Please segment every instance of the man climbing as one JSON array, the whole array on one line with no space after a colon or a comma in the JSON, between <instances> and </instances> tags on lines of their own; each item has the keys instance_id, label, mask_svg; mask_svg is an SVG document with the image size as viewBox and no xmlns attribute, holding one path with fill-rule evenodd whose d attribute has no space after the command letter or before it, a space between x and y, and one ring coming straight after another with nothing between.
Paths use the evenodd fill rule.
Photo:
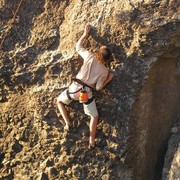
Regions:
<instances>
[{"instance_id":1,"label":"man climbing","mask_svg":"<svg viewBox=\"0 0 180 180\"><path fill-rule=\"evenodd\" d=\"M104 86L105 88L106 84L110 82L114 76L114 74L113 73L108 71L108 70L105 66L106 63L110 62L111 58L111 53L107 46L103 46L98 50L94 53L91 52L87 50L83 47L83 42L87 39L90 34L90 25L87 25L82 36L79 40L76 45L76 49L78 53L83 59L84 60L80 70L76 77L68 89L67 89L60 94L57 99L58 108L65 122L65 129L69 131L70 129L70 122L67 113L67 111L64 104L69 105L72 101L73 100L79 100L80 94L82 90L82 89L86 91L88 95L88 101L83 103L84 113L90 116L90 123L89 128L90 132L89 143L89 147L90 149L94 147L95 147L95 138L98 119L98 112L96 106L96 105L92 92L92 88L94 88L98 91L100 91Z\"/></svg>"}]
</instances>

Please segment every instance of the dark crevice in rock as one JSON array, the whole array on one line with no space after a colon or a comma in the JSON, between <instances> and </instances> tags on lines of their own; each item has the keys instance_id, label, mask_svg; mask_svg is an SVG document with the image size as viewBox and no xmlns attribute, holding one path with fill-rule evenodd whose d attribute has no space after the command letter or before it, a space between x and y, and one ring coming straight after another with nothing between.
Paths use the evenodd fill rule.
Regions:
<instances>
[{"instance_id":1,"label":"dark crevice in rock","mask_svg":"<svg viewBox=\"0 0 180 180\"><path fill-rule=\"evenodd\" d=\"M175 69L176 69L179 62L179 55L174 58L170 58L167 54L166 55L159 57L157 61L153 65L150 71L147 79L145 84L141 90L139 95L134 105L132 112L132 120L134 125L131 130L135 132L133 139L135 143L134 149L135 151L133 157L136 153L137 158L133 160L135 164L135 168L136 178L145 179L161 179L162 168L164 162L164 158L167 148L167 144L170 134L170 130L172 126L174 121L179 117L180 108L180 80L174 73Z\"/></svg>"}]
</instances>

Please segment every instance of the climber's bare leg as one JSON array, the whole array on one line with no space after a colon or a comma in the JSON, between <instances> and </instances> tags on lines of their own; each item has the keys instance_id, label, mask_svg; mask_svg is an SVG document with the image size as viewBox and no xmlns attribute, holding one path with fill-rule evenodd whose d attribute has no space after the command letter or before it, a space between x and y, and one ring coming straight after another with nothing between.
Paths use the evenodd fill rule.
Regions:
<instances>
[{"instance_id":1,"label":"climber's bare leg","mask_svg":"<svg viewBox=\"0 0 180 180\"><path fill-rule=\"evenodd\" d=\"M58 108L64 120L66 125L65 125L68 129L70 127L70 123L67 113L67 111L64 104L60 101L57 100L57 102Z\"/></svg>"},{"instance_id":2,"label":"climber's bare leg","mask_svg":"<svg viewBox=\"0 0 180 180\"><path fill-rule=\"evenodd\" d=\"M95 138L96 134L97 124L99 116L94 117L92 116L91 116L89 129L90 131L89 144L90 146L94 146L95 144Z\"/></svg>"}]
</instances>

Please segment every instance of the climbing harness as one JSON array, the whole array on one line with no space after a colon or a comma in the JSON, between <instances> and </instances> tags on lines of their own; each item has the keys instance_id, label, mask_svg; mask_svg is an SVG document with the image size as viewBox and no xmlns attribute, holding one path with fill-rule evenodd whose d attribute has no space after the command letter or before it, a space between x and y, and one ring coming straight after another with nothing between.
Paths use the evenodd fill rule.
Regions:
<instances>
[{"instance_id":1,"label":"climbing harness","mask_svg":"<svg viewBox=\"0 0 180 180\"><path fill-rule=\"evenodd\" d=\"M94 88L90 86L85 83L79 79L78 79L74 77L72 77L72 80L75 81L80 84L86 87L89 87L92 91L93 89Z\"/></svg>"},{"instance_id":2,"label":"climbing harness","mask_svg":"<svg viewBox=\"0 0 180 180\"><path fill-rule=\"evenodd\" d=\"M67 91L67 95L70 100L72 100L72 97L71 99L70 94L74 94L80 91L79 102L82 103L86 104L86 105L91 103L93 101L94 97L92 95L92 98L88 99L88 93L86 89L86 87L90 88L92 90L94 89L90 86L86 84L82 81L81 80L74 77L71 79L76 82L77 82L77 83L82 85L82 88L81 88L74 92L70 92L68 88Z\"/></svg>"},{"instance_id":3,"label":"climbing harness","mask_svg":"<svg viewBox=\"0 0 180 180\"><path fill-rule=\"evenodd\" d=\"M69 92L69 90L68 88L66 92L69 99L72 100L72 97L71 99L70 94L74 94L82 90L82 88L80 88L80 89L74 92Z\"/></svg>"}]
</instances>

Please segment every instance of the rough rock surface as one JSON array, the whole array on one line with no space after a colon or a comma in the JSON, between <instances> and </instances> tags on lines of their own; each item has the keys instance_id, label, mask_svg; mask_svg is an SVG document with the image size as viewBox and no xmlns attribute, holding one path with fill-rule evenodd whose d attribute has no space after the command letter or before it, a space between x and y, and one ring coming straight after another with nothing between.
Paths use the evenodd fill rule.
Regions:
<instances>
[{"instance_id":1,"label":"rough rock surface","mask_svg":"<svg viewBox=\"0 0 180 180\"><path fill-rule=\"evenodd\" d=\"M171 135L168 144L168 149L165 157L165 161L163 169L162 180L178 180L180 177L180 118L178 122L178 123L174 125L174 126L171 130Z\"/></svg>"},{"instance_id":2,"label":"rough rock surface","mask_svg":"<svg viewBox=\"0 0 180 180\"><path fill-rule=\"evenodd\" d=\"M115 179L160 179L162 170L163 162L170 130L174 122L180 114L180 54L180 2L176 0L138 0L132 1L106 0L92 1L70 0L61 1L59 0L23 1L16 16L12 19L20 0L2 0L0 4L0 37L1 43L7 31L7 36L2 44L0 51L0 161L0 178L5 179ZM95 92L100 118L98 125L97 140L99 147L92 151L87 150L88 128L89 118L85 116L81 107L76 101L68 109L73 127L71 133L64 133L63 128L63 121L57 109L56 98L62 90L70 84L71 77L76 74L82 62L75 50L75 44L82 33L86 22L90 22L93 27L92 34L86 45L88 49L92 50L102 45L108 45L112 51L114 59L109 68L115 72L115 78L101 93Z\"/></svg>"}]
</instances>

